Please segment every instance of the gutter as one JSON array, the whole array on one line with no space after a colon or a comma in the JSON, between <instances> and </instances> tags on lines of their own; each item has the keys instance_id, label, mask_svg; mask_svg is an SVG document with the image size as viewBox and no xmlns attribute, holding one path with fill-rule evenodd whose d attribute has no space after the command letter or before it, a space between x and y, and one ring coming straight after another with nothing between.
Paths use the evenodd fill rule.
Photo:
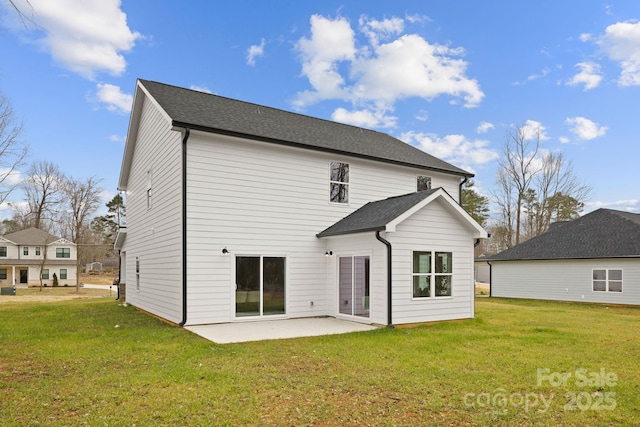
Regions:
<instances>
[{"instance_id":1,"label":"gutter","mask_svg":"<svg viewBox=\"0 0 640 427\"><path fill-rule=\"evenodd\" d=\"M187 147L186 143L190 135L190 128L187 126L184 127L185 132L182 141L182 319L178 326L182 327L186 324L187 318Z\"/></svg>"},{"instance_id":2,"label":"gutter","mask_svg":"<svg viewBox=\"0 0 640 427\"><path fill-rule=\"evenodd\" d=\"M380 236L380 231L378 230L375 235L376 239L383 243L387 248L387 310L388 316L387 323L387 327L392 328L394 327L392 320L392 248L391 243Z\"/></svg>"}]
</instances>

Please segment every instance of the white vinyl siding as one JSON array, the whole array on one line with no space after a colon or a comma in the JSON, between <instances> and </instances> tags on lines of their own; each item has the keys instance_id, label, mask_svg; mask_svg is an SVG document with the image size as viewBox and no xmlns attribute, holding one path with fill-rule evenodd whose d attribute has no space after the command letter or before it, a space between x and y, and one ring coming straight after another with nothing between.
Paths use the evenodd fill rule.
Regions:
<instances>
[{"instance_id":1,"label":"white vinyl siding","mask_svg":"<svg viewBox=\"0 0 640 427\"><path fill-rule=\"evenodd\" d=\"M454 215L442 201L436 200L401 223L395 232L382 234L393 245L393 323L397 324L468 318L474 317L473 250L473 242L471 231L458 215ZM451 297L425 298L413 298L413 252L446 252L452 254L453 264Z\"/></svg>"},{"instance_id":2,"label":"white vinyl siding","mask_svg":"<svg viewBox=\"0 0 640 427\"><path fill-rule=\"evenodd\" d=\"M127 188L126 202L127 208L127 233L126 248L129 255L126 260L130 265L125 266L126 277L122 279L124 283L136 284L136 259L140 259L140 273L139 292L127 292L126 299L131 304L176 323L182 321L182 270L181 179L181 133L170 129L170 123L152 101L144 99ZM153 208L149 209L147 201L147 193L150 183L149 171L153 171Z\"/></svg>"},{"instance_id":3,"label":"white vinyl siding","mask_svg":"<svg viewBox=\"0 0 640 427\"><path fill-rule=\"evenodd\" d=\"M188 242L189 324L233 321L233 285L231 279L232 263L221 252L225 247L233 254L253 254L286 256L288 265L287 315L291 317L333 315L334 302L327 296L327 287L336 285L326 281L325 241L315 237L318 233L370 201L415 192L417 169L403 167L345 156L338 160L349 164L349 204L329 203L327 196L329 163L336 160L335 155L230 137L192 132L187 147L188 216L187 221ZM456 199L460 177L433 173L433 187L442 186ZM375 241L372 245L384 247L380 242Z\"/></svg>"},{"instance_id":4,"label":"white vinyl siding","mask_svg":"<svg viewBox=\"0 0 640 427\"><path fill-rule=\"evenodd\" d=\"M491 269L491 295L497 297L504 297L571 301L628 304L640 304L640 286L632 285L640 283L640 259L588 259L584 260L515 261L493 261ZM623 270L623 292L593 292L593 270L608 270Z\"/></svg>"}]
</instances>

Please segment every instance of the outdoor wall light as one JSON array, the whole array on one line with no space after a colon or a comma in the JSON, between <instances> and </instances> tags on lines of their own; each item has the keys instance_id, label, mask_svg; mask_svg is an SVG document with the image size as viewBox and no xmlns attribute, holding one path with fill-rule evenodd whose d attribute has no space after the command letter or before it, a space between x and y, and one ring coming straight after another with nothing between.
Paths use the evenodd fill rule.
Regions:
<instances>
[{"instance_id":1,"label":"outdoor wall light","mask_svg":"<svg viewBox=\"0 0 640 427\"><path fill-rule=\"evenodd\" d=\"M222 253L223 255L227 255L229 252L227 248L226 247L222 249Z\"/></svg>"},{"instance_id":2,"label":"outdoor wall light","mask_svg":"<svg viewBox=\"0 0 640 427\"><path fill-rule=\"evenodd\" d=\"M332 256L333 254L334 253L330 250L328 250L325 252L325 256Z\"/></svg>"}]
</instances>

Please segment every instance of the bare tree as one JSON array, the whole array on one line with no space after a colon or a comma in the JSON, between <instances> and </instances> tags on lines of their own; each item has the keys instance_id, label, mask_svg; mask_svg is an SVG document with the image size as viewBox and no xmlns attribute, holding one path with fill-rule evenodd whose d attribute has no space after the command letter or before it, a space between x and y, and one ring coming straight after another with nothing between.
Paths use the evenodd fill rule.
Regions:
<instances>
[{"instance_id":1,"label":"bare tree","mask_svg":"<svg viewBox=\"0 0 640 427\"><path fill-rule=\"evenodd\" d=\"M535 129L524 126L513 132L508 132L501 158L499 162L500 168L497 175L497 184L492 193L493 200L499 209L499 217L496 226L500 231L502 249L506 249L523 241L546 232L553 221L575 219L582 210L591 190L589 187L579 182L573 170L572 164L559 152L548 152L540 148L541 133L539 128Z\"/></svg>"},{"instance_id":2,"label":"bare tree","mask_svg":"<svg viewBox=\"0 0 640 427\"><path fill-rule=\"evenodd\" d=\"M0 93L0 203L4 202L18 184L18 180L14 179L16 170L22 164L28 153L28 146L19 138L22 131L22 124L17 122L10 101Z\"/></svg>"},{"instance_id":3,"label":"bare tree","mask_svg":"<svg viewBox=\"0 0 640 427\"><path fill-rule=\"evenodd\" d=\"M514 245L520 243L520 234L522 222L522 210L527 191L531 186L532 181L538 172L536 160L540 147L541 128L532 129L529 125L523 125L515 131L508 129L502 155L499 161L499 179L503 180L501 186L510 186L508 194L516 199L511 213L515 215L515 222L513 226L515 237Z\"/></svg>"},{"instance_id":4,"label":"bare tree","mask_svg":"<svg viewBox=\"0 0 640 427\"><path fill-rule=\"evenodd\" d=\"M15 11L19 19L25 28L29 28L29 24L36 25L34 19L34 10L29 0L24 0L27 7L23 9L23 8L19 7L16 1L12 0L6 0L11 8ZM28 7L29 11L26 10Z\"/></svg>"},{"instance_id":5,"label":"bare tree","mask_svg":"<svg viewBox=\"0 0 640 427\"><path fill-rule=\"evenodd\" d=\"M51 231L51 225L56 219L62 206L64 191L65 177L60 171L57 165L47 161L37 161L32 163L29 169L27 178L21 183L21 187L24 192L30 215L34 227L47 231Z\"/></svg>"},{"instance_id":6,"label":"bare tree","mask_svg":"<svg viewBox=\"0 0 640 427\"><path fill-rule=\"evenodd\" d=\"M77 246L78 254L76 258L76 292L79 292L79 285L80 263L82 247L84 240L85 230L89 228L89 224L91 217L99 207L100 201L99 195L102 190L99 186L100 180L93 177L84 180L71 178L67 179L64 192L66 196L69 209L68 213L69 223L69 230L71 234L71 239Z\"/></svg>"}]
</instances>

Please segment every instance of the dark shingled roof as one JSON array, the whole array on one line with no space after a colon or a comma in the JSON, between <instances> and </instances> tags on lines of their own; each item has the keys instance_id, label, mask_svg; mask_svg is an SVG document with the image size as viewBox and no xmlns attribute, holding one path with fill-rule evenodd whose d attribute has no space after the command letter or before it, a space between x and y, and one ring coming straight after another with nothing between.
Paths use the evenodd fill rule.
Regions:
<instances>
[{"instance_id":1,"label":"dark shingled roof","mask_svg":"<svg viewBox=\"0 0 640 427\"><path fill-rule=\"evenodd\" d=\"M357 127L320 119L201 92L141 79L142 84L170 117L174 126L230 135L328 152L344 154L425 169L472 177L472 174L426 153L387 134Z\"/></svg>"},{"instance_id":2,"label":"dark shingled roof","mask_svg":"<svg viewBox=\"0 0 640 427\"><path fill-rule=\"evenodd\" d=\"M368 203L317 235L317 237L325 237L363 232L384 230L386 225L405 212L425 199L438 190L438 188L429 190L417 192Z\"/></svg>"},{"instance_id":3,"label":"dark shingled roof","mask_svg":"<svg viewBox=\"0 0 640 427\"><path fill-rule=\"evenodd\" d=\"M607 209L598 209L575 220L558 224L551 228L545 233L497 254L482 259L484 260L536 260L569 259L610 258L640 257L640 214L636 214Z\"/></svg>"}]
</instances>

